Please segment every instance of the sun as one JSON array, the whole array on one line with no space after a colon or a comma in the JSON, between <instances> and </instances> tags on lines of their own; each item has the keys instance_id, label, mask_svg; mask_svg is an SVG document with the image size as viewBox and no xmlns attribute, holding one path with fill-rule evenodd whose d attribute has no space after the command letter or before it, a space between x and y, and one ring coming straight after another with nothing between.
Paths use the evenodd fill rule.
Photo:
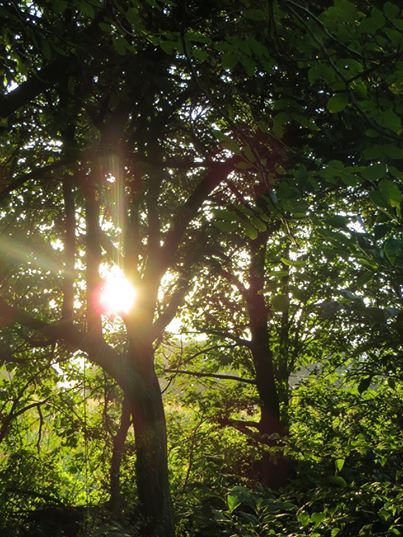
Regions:
<instances>
[{"instance_id":1,"label":"sun","mask_svg":"<svg viewBox=\"0 0 403 537\"><path fill-rule=\"evenodd\" d=\"M134 303L136 296L135 290L125 276L122 270L118 267L114 266L103 276L103 284L100 293L100 303L103 311L106 315L115 316L129 313Z\"/></svg>"}]
</instances>

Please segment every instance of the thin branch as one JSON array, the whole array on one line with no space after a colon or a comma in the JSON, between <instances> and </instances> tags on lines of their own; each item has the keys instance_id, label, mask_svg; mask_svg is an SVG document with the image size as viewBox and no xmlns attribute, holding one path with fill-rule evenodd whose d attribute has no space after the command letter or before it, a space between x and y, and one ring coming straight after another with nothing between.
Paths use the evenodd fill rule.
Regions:
<instances>
[{"instance_id":1,"label":"thin branch","mask_svg":"<svg viewBox=\"0 0 403 537\"><path fill-rule=\"evenodd\" d=\"M247 384L255 385L256 383L254 380L236 376L232 375L213 373L198 372L180 369L170 368L165 368L163 372L188 375L200 378L211 378L221 380L231 380Z\"/></svg>"}]
</instances>

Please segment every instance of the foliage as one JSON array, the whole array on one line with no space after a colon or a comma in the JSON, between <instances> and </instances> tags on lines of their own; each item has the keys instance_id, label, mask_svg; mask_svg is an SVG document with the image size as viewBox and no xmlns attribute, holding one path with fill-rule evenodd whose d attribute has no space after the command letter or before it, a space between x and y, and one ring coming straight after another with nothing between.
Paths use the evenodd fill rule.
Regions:
<instances>
[{"instance_id":1,"label":"foliage","mask_svg":"<svg viewBox=\"0 0 403 537\"><path fill-rule=\"evenodd\" d=\"M81 537L146 534L173 537L174 531L170 494L175 505L178 535L301 536L399 535L402 530L402 496L400 487L401 431L403 227L402 222L403 13L397 2L339 0L307 3L290 0L255 1L61 0L0 2L0 329L0 532L13 537L68 533ZM99 293L107 269L118 266L137 290L137 302L130 312L101 312ZM292 469L279 490L263 487L259 464L287 459ZM276 422L273 435L263 428L264 414Z\"/></svg>"}]
</instances>

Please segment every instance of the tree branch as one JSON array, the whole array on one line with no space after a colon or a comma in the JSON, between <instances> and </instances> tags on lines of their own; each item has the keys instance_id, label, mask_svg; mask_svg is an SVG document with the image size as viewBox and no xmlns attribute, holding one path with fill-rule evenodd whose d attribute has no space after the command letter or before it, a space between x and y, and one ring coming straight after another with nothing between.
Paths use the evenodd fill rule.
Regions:
<instances>
[{"instance_id":1,"label":"tree branch","mask_svg":"<svg viewBox=\"0 0 403 537\"><path fill-rule=\"evenodd\" d=\"M255 385L257 383L251 379L247 379L233 375L221 374L198 372L180 369L170 368L165 368L164 372L179 374L183 374L193 376L200 378L212 378L222 380L231 380L247 384Z\"/></svg>"},{"instance_id":2,"label":"tree branch","mask_svg":"<svg viewBox=\"0 0 403 537\"><path fill-rule=\"evenodd\" d=\"M238 158L234 157L224 162L213 162L203 178L199 183L184 205L179 210L173 220L172 225L166 235L160 256L160 274L164 273L172 263L177 249L190 222L195 216L205 200L209 195L220 183L224 179L234 170L234 165Z\"/></svg>"}]
</instances>

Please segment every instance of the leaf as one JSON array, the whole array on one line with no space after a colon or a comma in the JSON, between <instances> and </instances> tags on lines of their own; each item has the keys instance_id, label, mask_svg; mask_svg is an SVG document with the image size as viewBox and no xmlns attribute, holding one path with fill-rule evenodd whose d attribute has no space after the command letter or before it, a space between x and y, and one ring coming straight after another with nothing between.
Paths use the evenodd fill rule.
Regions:
<instances>
[{"instance_id":1,"label":"leaf","mask_svg":"<svg viewBox=\"0 0 403 537\"><path fill-rule=\"evenodd\" d=\"M258 235L258 231L248 222L242 220L242 225L244 229L246 236L252 240L254 240L256 239Z\"/></svg>"},{"instance_id":2,"label":"leaf","mask_svg":"<svg viewBox=\"0 0 403 537\"><path fill-rule=\"evenodd\" d=\"M255 70L256 66L256 64L254 60L249 56L244 55L240 57L240 62L242 65L247 75L248 76L252 76Z\"/></svg>"},{"instance_id":3,"label":"leaf","mask_svg":"<svg viewBox=\"0 0 403 537\"><path fill-rule=\"evenodd\" d=\"M116 51L119 55L125 55L127 42L125 39L119 36L113 40L113 45Z\"/></svg>"},{"instance_id":4,"label":"leaf","mask_svg":"<svg viewBox=\"0 0 403 537\"><path fill-rule=\"evenodd\" d=\"M372 272L366 271L365 271L358 277L356 281L358 286L362 286L366 283L372 280L373 276Z\"/></svg>"},{"instance_id":5,"label":"leaf","mask_svg":"<svg viewBox=\"0 0 403 537\"><path fill-rule=\"evenodd\" d=\"M236 169L243 170L254 168L254 164L250 162L240 161L234 164L234 166Z\"/></svg>"},{"instance_id":6,"label":"leaf","mask_svg":"<svg viewBox=\"0 0 403 537\"><path fill-rule=\"evenodd\" d=\"M383 249L388 260L392 266L395 266L397 258L403 255L403 241L398 240L393 238L389 238L391 239L386 240L384 244Z\"/></svg>"},{"instance_id":7,"label":"leaf","mask_svg":"<svg viewBox=\"0 0 403 537\"><path fill-rule=\"evenodd\" d=\"M273 132L276 136L281 137L284 133L284 125L289 121L290 117L288 113L284 112L279 112L273 119L273 127L272 125Z\"/></svg>"},{"instance_id":8,"label":"leaf","mask_svg":"<svg viewBox=\"0 0 403 537\"><path fill-rule=\"evenodd\" d=\"M300 513L297 515L297 519L299 523L303 526L307 526L310 523L311 519L309 514L305 513Z\"/></svg>"},{"instance_id":9,"label":"leaf","mask_svg":"<svg viewBox=\"0 0 403 537\"><path fill-rule=\"evenodd\" d=\"M81 12L88 17L88 18L93 19L95 15L95 13L94 9L90 3L84 0L80 0L78 3L78 7Z\"/></svg>"},{"instance_id":10,"label":"leaf","mask_svg":"<svg viewBox=\"0 0 403 537\"><path fill-rule=\"evenodd\" d=\"M333 475L328 478L329 483L335 486L342 488L347 486L347 482L346 481L343 477L339 476L335 476Z\"/></svg>"},{"instance_id":11,"label":"leaf","mask_svg":"<svg viewBox=\"0 0 403 537\"><path fill-rule=\"evenodd\" d=\"M346 93L338 93L329 99L327 104L327 108L330 113L337 113L343 111L349 103L349 99Z\"/></svg>"},{"instance_id":12,"label":"leaf","mask_svg":"<svg viewBox=\"0 0 403 537\"><path fill-rule=\"evenodd\" d=\"M227 499L228 510L232 513L236 510L235 509L241 505L241 503L239 500L238 496L237 496L233 494L228 494Z\"/></svg>"},{"instance_id":13,"label":"leaf","mask_svg":"<svg viewBox=\"0 0 403 537\"><path fill-rule=\"evenodd\" d=\"M371 181L374 181L379 179L385 177L386 173L386 168L385 164L374 164L374 165L364 168L361 169L361 173L365 179L367 179Z\"/></svg>"},{"instance_id":14,"label":"leaf","mask_svg":"<svg viewBox=\"0 0 403 537\"><path fill-rule=\"evenodd\" d=\"M399 208L401 202L403 198L402 194L398 186L388 179L383 179L379 184L379 189L385 199L387 199L390 205L393 207Z\"/></svg>"},{"instance_id":15,"label":"leaf","mask_svg":"<svg viewBox=\"0 0 403 537\"><path fill-rule=\"evenodd\" d=\"M235 154L241 154L241 150L239 146L238 142L226 136L222 142L223 147L228 150Z\"/></svg>"},{"instance_id":16,"label":"leaf","mask_svg":"<svg viewBox=\"0 0 403 537\"><path fill-rule=\"evenodd\" d=\"M252 217L251 220L252 225L259 231L262 232L266 231L267 227L266 225L260 218L256 217Z\"/></svg>"},{"instance_id":17,"label":"leaf","mask_svg":"<svg viewBox=\"0 0 403 537\"><path fill-rule=\"evenodd\" d=\"M287 309L289 302L287 295L277 295L271 298L271 306L274 311L284 311Z\"/></svg>"},{"instance_id":18,"label":"leaf","mask_svg":"<svg viewBox=\"0 0 403 537\"><path fill-rule=\"evenodd\" d=\"M334 527L333 529L332 527L331 533L331 537L335 537L340 533L341 529L336 527Z\"/></svg>"},{"instance_id":19,"label":"leaf","mask_svg":"<svg viewBox=\"0 0 403 537\"><path fill-rule=\"evenodd\" d=\"M204 49L194 47L192 50L192 56L201 63L208 59L209 55L207 51L203 50Z\"/></svg>"},{"instance_id":20,"label":"leaf","mask_svg":"<svg viewBox=\"0 0 403 537\"><path fill-rule=\"evenodd\" d=\"M382 12L377 9L373 9L371 16L364 19L361 23L359 28L361 32L370 34L374 34L380 29L384 27L386 22L385 18Z\"/></svg>"},{"instance_id":21,"label":"leaf","mask_svg":"<svg viewBox=\"0 0 403 537\"><path fill-rule=\"evenodd\" d=\"M128 21L129 22L133 25L135 25L138 23L139 19L139 14L138 7L133 7L129 8L126 14L126 17Z\"/></svg>"},{"instance_id":22,"label":"leaf","mask_svg":"<svg viewBox=\"0 0 403 537\"><path fill-rule=\"evenodd\" d=\"M337 471L340 472L342 470L345 463L345 459L336 459L335 464Z\"/></svg>"},{"instance_id":23,"label":"leaf","mask_svg":"<svg viewBox=\"0 0 403 537\"><path fill-rule=\"evenodd\" d=\"M219 220L214 222L215 228L216 226L219 230L227 233L232 232L237 230L238 228L237 224L232 222L226 221L221 221Z\"/></svg>"},{"instance_id":24,"label":"leaf","mask_svg":"<svg viewBox=\"0 0 403 537\"><path fill-rule=\"evenodd\" d=\"M402 131L402 125L400 117L391 109L388 109L379 117L378 122L382 126L387 128L398 134Z\"/></svg>"},{"instance_id":25,"label":"leaf","mask_svg":"<svg viewBox=\"0 0 403 537\"><path fill-rule=\"evenodd\" d=\"M243 148L243 154L247 160L253 163L256 161L256 156L253 151L249 145L247 145L247 146Z\"/></svg>"},{"instance_id":26,"label":"leaf","mask_svg":"<svg viewBox=\"0 0 403 537\"><path fill-rule=\"evenodd\" d=\"M168 55L172 55L175 50L176 50L177 46L177 42L175 41L161 40L159 43L160 46L163 51Z\"/></svg>"},{"instance_id":27,"label":"leaf","mask_svg":"<svg viewBox=\"0 0 403 537\"><path fill-rule=\"evenodd\" d=\"M326 223L327 223L333 227L340 228L345 228L346 226L347 221L346 217L339 215L334 215L329 217L325 218Z\"/></svg>"},{"instance_id":28,"label":"leaf","mask_svg":"<svg viewBox=\"0 0 403 537\"><path fill-rule=\"evenodd\" d=\"M312 513L311 517L312 523L313 521L316 527L320 525L323 520L324 520L326 516L325 513L321 512L316 512Z\"/></svg>"},{"instance_id":29,"label":"leaf","mask_svg":"<svg viewBox=\"0 0 403 537\"><path fill-rule=\"evenodd\" d=\"M399 10L398 6L390 2L386 2L383 7L384 15L385 13L386 17L392 21L399 16Z\"/></svg>"}]
</instances>

